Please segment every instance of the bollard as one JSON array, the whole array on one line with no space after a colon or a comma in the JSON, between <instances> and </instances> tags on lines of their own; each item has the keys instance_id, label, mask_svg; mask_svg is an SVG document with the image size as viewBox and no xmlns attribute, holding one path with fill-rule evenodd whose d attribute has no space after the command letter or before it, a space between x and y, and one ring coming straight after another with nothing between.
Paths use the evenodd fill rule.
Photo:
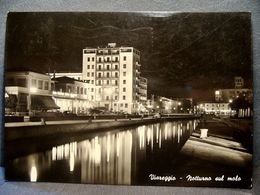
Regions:
<instances>
[{"instance_id":1,"label":"bollard","mask_svg":"<svg viewBox=\"0 0 260 195\"><path fill-rule=\"evenodd\" d=\"M44 119L45 118L41 118L41 125L46 125L46 123Z\"/></svg>"},{"instance_id":2,"label":"bollard","mask_svg":"<svg viewBox=\"0 0 260 195\"><path fill-rule=\"evenodd\" d=\"M201 139L206 138L207 138L207 135L208 129L200 129L201 134L200 132L200 138L203 138Z\"/></svg>"}]
</instances>

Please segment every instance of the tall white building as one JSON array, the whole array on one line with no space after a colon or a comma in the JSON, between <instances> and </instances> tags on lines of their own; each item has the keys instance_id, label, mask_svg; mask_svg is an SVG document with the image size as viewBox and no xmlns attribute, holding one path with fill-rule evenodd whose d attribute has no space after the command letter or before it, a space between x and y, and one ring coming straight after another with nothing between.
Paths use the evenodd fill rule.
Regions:
<instances>
[{"instance_id":1,"label":"tall white building","mask_svg":"<svg viewBox=\"0 0 260 195\"><path fill-rule=\"evenodd\" d=\"M120 112L134 113L139 112L139 108L142 107L142 103L145 103L147 99L147 79L140 76L140 52L136 49L132 47L117 47L115 43L109 43L107 47L99 48L89 48L83 49L82 79L83 80L88 80L91 84L95 85L95 90L92 92L97 106L101 107L105 107L111 111Z\"/></svg>"}]
</instances>

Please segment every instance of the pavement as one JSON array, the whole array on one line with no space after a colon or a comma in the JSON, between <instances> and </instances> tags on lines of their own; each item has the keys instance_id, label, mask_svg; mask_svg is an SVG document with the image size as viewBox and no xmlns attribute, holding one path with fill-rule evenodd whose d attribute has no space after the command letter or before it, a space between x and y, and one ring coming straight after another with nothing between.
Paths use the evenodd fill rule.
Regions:
<instances>
[{"instance_id":1,"label":"pavement","mask_svg":"<svg viewBox=\"0 0 260 195\"><path fill-rule=\"evenodd\" d=\"M90 121L88 120L61 120L57 121L45 121L45 124L47 125L51 125L68 124L74 124L87 123ZM5 123L5 127L12 127L29 126L39 126L43 124L40 122L7 122L9 123ZM98 119L96 120L90 120L93 122L97 122L95 123L102 122L108 122L115 121L115 119ZM130 119L135 121L141 120L141 118L132 118ZM117 119L117 121L128 121L129 119ZM145 117L147 118L143 118L143 120L153 119L151 118L153 117Z\"/></svg>"}]
</instances>

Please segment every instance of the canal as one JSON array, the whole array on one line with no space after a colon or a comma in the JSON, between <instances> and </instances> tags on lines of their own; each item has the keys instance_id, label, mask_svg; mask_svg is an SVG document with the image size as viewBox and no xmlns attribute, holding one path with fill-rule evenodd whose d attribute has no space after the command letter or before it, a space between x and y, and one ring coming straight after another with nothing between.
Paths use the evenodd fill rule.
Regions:
<instances>
[{"instance_id":1,"label":"canal","mask_svg":"<svg viewBox=\"0 0 260 195\"><path fill-rule=\"evenodd\" d=\"M106 132L105 131L92 133L88 133L83 135L71 136L66 135L66 138L57 138L53 141L48 142L47 140L42 141L35 144L28 143L28 140L23 143L18 144L6 145L11 148L7 152L5 161L6 169L6 180L26 181L84 183L109 184L127 184L138 185L155 184L150 177L151 174L161 175L161 176L173 174L178 167L174 166L178 160L178 156L179 152L198 124L196 120L180 120L146 125L135 127L130 127L117 129ZM31 154L22 154L23 147L26 147L26 151L31 151ZM43 144L47 147L38 147ZM9 156L8 152L13 153Z\"/></svg>"}]
</instances>

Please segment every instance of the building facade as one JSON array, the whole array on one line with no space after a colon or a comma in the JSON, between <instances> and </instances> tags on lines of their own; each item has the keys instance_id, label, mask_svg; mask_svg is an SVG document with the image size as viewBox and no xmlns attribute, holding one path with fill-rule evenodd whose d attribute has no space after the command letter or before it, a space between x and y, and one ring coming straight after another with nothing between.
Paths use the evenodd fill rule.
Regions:
<instances>
[{"instance_id":1,"label":"building facade","mask_svg":"<svg viewBox=\"0 0 260 195\"><path fill-rule=\"evenodd\" d=\"M48 75L43 74L30 71L15 71L13 72L6 72L5 79L5 91L6 105L6 109L10 109L18 115L34 115L40 112L60 108L56 105L52 95L52 91L54 87L54 83Z\"/></svg>"},{"instance_id":2,"label":"building facade","mask_svg":"<svg viewBox=\"0 0 260 195\"><path fill-rule=\"evenodd\" d=\"M89 113L89 109L93 108L95 106L94 97L90 95L92 90L94 90L94 86L85 81L81 81L68 77L57 77L59 78L55 78L51 79L54 81L55 86L53 91L52 92L54 98L56 103L60 108L61 113L62 112L68 112L78 114L87 114Z\"/></svg>"},{"instance_id":3,"label":"building facade","mask_svg":"<svg viewBox=\"0 0 260 195\"><path fill-rule=\"evenodd\" d=\"M202 102L204 103L200 103L196 106L198 114L199 113L213 114L218 115L231 115L232 113L231 114L231 109L229 105L229 103L225 103L221 102L223 103L215 102Z\"/></svg>"},{"instance_id":4,"label":"building facade","mask_svg":"<svg viewBox=\"0 0 260 195\"><path fill-rule=\"evenodd\" d=\"M135 113L139 112L140 107L146 102L147 98L147 79L141 77L140 66L141 68L140 59L140 52L136 49L132 47L117 47L115 43L109 43L107 47L99 48L89 48L83 49L82 79L88 81L95 86L94 91L90 93L94 97L94 101L97 102L97 106L101 107L105 107L109 110L115 112L120 112Z\"/></svg>"}]
</instances>

